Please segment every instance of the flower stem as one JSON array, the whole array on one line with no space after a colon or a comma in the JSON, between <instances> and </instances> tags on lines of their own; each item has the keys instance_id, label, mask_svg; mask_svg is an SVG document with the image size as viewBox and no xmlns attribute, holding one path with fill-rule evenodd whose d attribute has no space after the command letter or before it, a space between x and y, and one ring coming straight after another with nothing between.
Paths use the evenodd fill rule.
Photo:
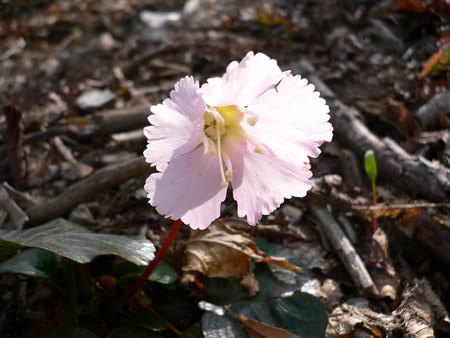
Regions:
<instances>
[{"instance_id":1,"label":"flower stem","mask_svg":"<svg viewBox=\"0 0 450 338\"><path fill-rule=\"evenodd\" d=\"M372 189L373 201L373 205L376 205L377 203L376 185L375 180L372 180Z\"/></svg>"},{"instance_id":2,"label":"flower stem","mask_svg":"<svg viewBox=\"0 0 450 338\"><path fill-rule=\"evenodd\" d=\"M372 185L373 201L373 202L374 207L377 203L376 185L375 180L373 180L371 181ZM374 234L378 227L378 221L376 217L375 217L373 221L372 228Z\"/></svg>"},{"instance_id":3,"label":"flower stem","mask_svg":"<svg viewBox=\"0 0 450 338\"><path fill-rule=\"evenodd\" d=\"M168 249L175 238L179 230L183 224L181 220L176 220L173 224L168 235L167 236L159 250L157 252L154 259L151 261L145 270L139 277L136 282L134 286L126 296L127 299L131 298L138 290L142 288L150 276L156 268L162 259L165 255Z\"/></svg>"}]
</instances>

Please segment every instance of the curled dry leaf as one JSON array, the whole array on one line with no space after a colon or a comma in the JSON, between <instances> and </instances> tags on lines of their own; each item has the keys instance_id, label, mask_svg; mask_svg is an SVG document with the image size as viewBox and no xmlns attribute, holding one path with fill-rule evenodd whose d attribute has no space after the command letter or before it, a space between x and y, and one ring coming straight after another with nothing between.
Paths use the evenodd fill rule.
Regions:
<instances>
[{"instance_id":1,"label":"curled dry leaf","mask_svg":"<svg viewBox=\"0 0 450 338\"><path fill-rule=\"evenodd\" d=\"M224 278L235 277L242 281L243 285L248 288L250 294L254 294L258 291L259 287L257 282L250 270L250 262L252 258L257 262L261 262L280 266L298 273L304 273L300 268L288 263L284 258L270 257L260 250L257 247L252 236L244 232L233 229L223 222L217 222L205 230L193 233L193 234L186 244L186 261L183 267L184 272L181 279L182 283L188 283L195 282L200 274L212 278L216 278L220 277Z\"/></svg>"},{"instance_id":2,"label":"curled dry leaf","mask_svg":"<svg viewBox=\"0 0 450 338\"><path fill-rule=\"evenodd\" d=\"M285 330L262 322L248 317L243 315L239 315L234 313L230 310L226 308L227 312L233 317L239 321L248 331L253 338L264 338L268 337L289 338L297 338L300 337Z\"/></svg>"},{"instance_id":3,"label":"curled dry leaf","mask_svg":"<svg viewBox=\"0 0 450 338\"><path fill-rule=\"evenodd\" d=\"M390 253L388 235L387 237L386 233L379 227L373 235L373 240L377 243L383 254L381 262L378 263L383 270L371 273L375 284L380 292L380 297L388 297L394 300L397 298L398 289L400 284L400 279L393 265Z\"/></svg>"},{"instance_id":4,"label":"curled dry leaf","mask_svg":"<svg viewBox=\"0 0 450 338\"><path fill-rule=\"evenodd\" d=\"M23 225L28 219L28 217L22 209L18 206L14 200L9 194L4 185L0 185L0 228L4 229L21 230Z\"/></svg>"}]
</instances>

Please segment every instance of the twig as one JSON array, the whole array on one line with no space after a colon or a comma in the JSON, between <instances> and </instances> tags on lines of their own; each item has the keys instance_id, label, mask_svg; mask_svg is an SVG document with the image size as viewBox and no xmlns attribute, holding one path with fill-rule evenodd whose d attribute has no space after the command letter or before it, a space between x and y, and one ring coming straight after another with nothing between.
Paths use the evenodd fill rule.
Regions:
<instances>
[{"instance_id":1,"label":"twig","mask_svg":"<svg viewBox=\"0 0 450 338\"><path fill-rule=\"evenodd\" d=\"M368 210L372 211L383 210L391 210L404 209L427 208L450 208L450 203L426 203L420 202L422 203L400 204L383 204L383 203L375 205L365 206L353 206L352 208L359 211L364 211Z\"/></svg>"},{"instance_id":2,"label":"twig","mask_svg":"<svg viewBox=\"0 0 450 338\"><path fill-rule=\"evenodd\" d=\"M135 106L121 109L117 109L98 112L93 115L92 121L82 128L75 136L78 137L90 138L94 135L109 135L114 133L137 129L142 127L148 124L147 118L150 114L149 106Z\"/></svg>"},{"instance_id":3,"label":"twig","mask_svg":"<svg viewBox=\"0 0 450 338\"><path fill-rule=\"evenodd\" d=\"M50 139L57 136L67 135L76 139L89 139L93 136L105 135L137 129L148 124L147 119L151 113L148 106L135 106L119 109L107 110L94 113L88 120L88 123L80 129L74 126L68 125L61 125L55 126L43 131L37 131L23 136L23 144L33 144ZM7 154L7 145L0 145L0 158Z\"/></svg>"},{"instance_id":4,"label":"twig","mask_svg":"<svg viewBox=\"0 0 450 338\"><path fill-rule=\"evenodd\" d=\"M379 293L375 285L364 264L351 243L332 216L328 212L325 208L311 205L311 209L314 215L318 218L323 231L335 249L355 284L363 293L378 296Z\"/></svg>"},{"instance_id":5,"label":"twig","mask_svg":"<svg viewBox=\"0 0 450 338\"><path fill-rule=\"evenodd\" d=\"M368 308L360 307L344 304L334 309L330 315L327 329L326 336L333 337L360 336L370 332L375 336L382 336L389 337L399 335L406 337L435 337L434 327L435 328L442 324L442 331L448 334L450 321L445 307L432 289L428 280L424 279L420 281L415 281L414 285L406 287L402 294L402 301L398 308L389 314L381 313L377 313Z\"/></svg>"},{"instance_id":6,"label":"twig","mask_svg":"<svg viewBox=\"0 0 450 338\"><path fill-rule=\"evenodd\" d=\"M6 138L8 159L10 163L10 167L14 181L15 186L21 186L24 182L26 170L23 148L23 128L21 120L23 114L18 109L11 105L6 105L4 108L4 113L6 118L7 124Z\"/></svg>"},{"instance_id":7,"label":"twig","mask_svg":"<svg viewBox=\"0 0 450 338\"><path fill-rule=\"evenodd\" d=\"M126 63L122 68L123 74L127 75L135 70L144 63L153 58L162 56L166 54L175 53L181 49L186 48L186 45L180 45L182 44L175 45L171 44L168 44L157 47L153 47L143 53L138 55L134 58ZM115 81L115 77L112 71L111 73L104 81L105 84L109 84Z\"/></svg>"},{"instance_id":8,"label":"twig","mask_svg":"<svg viewBox=\"0 0 450 338\"><path fill-rule=\"evenodd\" d=\"M308 78L315 86L326 100L331 110L331 118L338 141L353 151L358 158L362 158L365 151L372 148L376 155L379 166L379 176L394 185L413 194L419 194L433 201L442 201L450 194L450 169L433 164L423 157L410 155L392 140L388 138L380 139L367 128L363 122L359 113L354 109L348 107L342 103L317 75L313 66L308 61L301 61L288 66L294 73L299 73Z\"/></svg>"},{"instance_id":9,"label":"twig","mask_svg":"<svg viewBox=\"0 0 450 338\"><path fill-rule=\"evenodd\" d=\"M33 225L37 225L62 215L66 213L81 203L92 200L98 194L106 190L123 183L132 178L150 174L153 170L143 157L139 157L126 162L109 166L101 169L83 180L70 186L58 196L46 202L30 208L26 212L29 218L28 224Z\"/></svg>"}]
</instances>

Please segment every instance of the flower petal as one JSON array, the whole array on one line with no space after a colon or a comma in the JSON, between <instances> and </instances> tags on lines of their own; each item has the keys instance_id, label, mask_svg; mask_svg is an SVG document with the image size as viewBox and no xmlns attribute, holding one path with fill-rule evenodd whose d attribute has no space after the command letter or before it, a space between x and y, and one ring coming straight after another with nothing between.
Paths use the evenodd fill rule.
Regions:
<instances>
[{"instance_id":1,"label":"flower petal","mask_svg":"<svg viewBox=\"0 0 450 338\"><path fill-rule=\"evenodd\" d=\"M203 134L203 115L206 109L206 105L201 97L197 92L199 88L199 84L191 77L186 77L177 82L174 89L170 94L170 99L166 99L163 103L151 107L152 114L148 119L152 126L144 127L144 133L148 140L148 145L144 152L147 162L157 166L158 170L162 170L165 164L170 161L183 154L192 150L202 142Z\"/></svg>"},{"instance_id":2,"label":"flower petal","mask_svg":"<svg viewBox=\"0 0 450 338\"><path fill-rule=\"evenodd\" d=\"M226 196L227 189L221 185L221 180L217 156L205 156L203 148L199 148L191 152L181 155L169 163L165 171L161 173L152 174L147 180L144 188L147 192L150 200L150 204L154 206L158 212L165 215L173 219L181 219L185 224L189 224L194 229L204 229L220 216L220 206Z\"/></svg>"},{"instance_id":3,"label":"flower petal","mask_svg":"<svg viewBox=\"0 0 450 338\"><path fill-rule=\"evenodd\" d=\"M247 106L267 90L277 84L286 74L280 69L275 60L262 53L257 53L256 55L252 52L248 52L244 59L240 62L234 61L229 64L225 74L220 78L215 78L209 79L207 83L202 86L200 91L205 100L209 105L218 107L229 105Z\"/></svg>"},{"instance_id":4,"label":"flower petal","mask_svg":"<svg viewBox=\"0 0 450 338\"><path fill-rule=\"evenodd\" d=\"M244 116L242 126L250 136L269 149L284 161L291 162L301 165L309 161L307 157L317 157L320 153L319 145L331 141L333 128L329 122L329 108L323 99L319 97L319 93L314 90L314 86L308 83L306 79L302 79L298 76L289 76L280 82L276 88L268 90L249 106L248 110L254 112L259 117L255 125L248 125Z\"/></svg>"},{"instance_id":5,"label":"flower petal","mask_svg":"<svg viewBox=\"0 0 450 338\"><path fill-rule=\"evenodd\" d=\"M237 142L227 147L227 152L231 160L233 167L232 188L233 186L233 196L238 205L238 216L241 217L247 216L247 220L249 224L254 225L259 221L262 216L270 213L280 206L283 201L294 196L299 197L304 197L312 185L309 179L312 175L308 165L300 166L280 160L272 153L268 151L261 153L253 152L253 147L247 143L241 142Z\"/></svg>"}]
</instances>

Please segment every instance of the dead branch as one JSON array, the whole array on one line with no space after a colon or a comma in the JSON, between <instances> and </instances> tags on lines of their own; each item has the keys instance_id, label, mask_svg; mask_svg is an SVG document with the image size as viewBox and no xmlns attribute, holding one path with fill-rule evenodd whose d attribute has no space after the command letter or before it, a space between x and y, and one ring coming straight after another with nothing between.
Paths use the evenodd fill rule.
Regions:
<instances>
[{"instance_id":1,"label":"dead branch","mask_svg":"<svg viewBox=\"0 0 450 338\"><path fill-rule=\"evenodd\" d=\"M23 128L21 120L22 116L22 112L10 104L4 107L4 113L6 118L7 124L6 138L8 159L10 163L10 167L16 188L24 183L26 168L23 150Z\"/></svg>"},{"instance_id":2,"label":"dead branch","mask_svg":"<svg viewBox=\"0 0 450 338\"><path fill-rule=\"evenodd\" d=\"M365 308L344 304L334 310L329 319L329 323L326 333L327 337L372 336L390 336L427 337L434 337L434 327L442 323L449 324L449 318L444 306L432 289L429 282L425 279L418 281L412 286L406 288L402 295L402 301L399 307L390 314L377 313L368 308Z\"/></svg>"},{"instance_id":3,"label":"dead branch","mask_svg":"<svg viewBox=\"0 0 450 338\"><path fill-rule=\"evenodd\" d=\"M319 220L321 226L326 236L333 246L343 263L355 284L362 292L364 294L368 294L378 296L378 291L364 264L351 243L332 216L325 208L316 206L311 204L311 209L313 213Z\"/></svg>"},{"instance_id":4,"label":"dead branch","mask_svg":"<svg viewBox=\"0 0 450 338\"><path fill-rule=\"evenodd\" d=\"M358 111L343 104L317 75L313 66L308 61L301 61L288 66L294 73L298 73L310 80L320 92L322 97L326 99L331 111L331 120L334 126L335 134L339 142L353 151L357 157L362 159L365 151L371 148L375 152L379 168L380 177L403 190L413 194L418 194L432 201L443 201L450 193L450 169L434 164L422 157L409 154L392 140L388 138L380 139L369 130L364 123Z\"/></svg>"},{"instance_id":5,"label":"dead branch","mask_svg":"<svg viewBox=\"0 0 450 338\"><path fill-rule=\"evenodd\" d=\"M86 125L79 129L77 127L68 125L60 126L55 126L43 131L37 131L23 136L23 144L33 144L47 140L57 136L65 135L77 139L90 139L94 136L106 136L115 133L139 129L148 124L147 118L151 114L148 106L136 106L119 109L106 110L94 113L88 120ZM8 150L7 145L0 145L0 158L6 155Z\"/></svg>"},{"instance_id":6,"label":"dead branch","mask_svg":"<svg viewBox=\"0 0 450 338\"><path fill-rule=\"evenodd\" d=\"M148 124L147 118L150 114L150 106L137 106L135 107L131 107L120 109L108 110L95 113L89 123L79 131L77 137L82 137L89 138L93 135L109 135L114 133L132 130L140 128Z\"/></svg>"},{"instance_id":7,"label":"dead branch","mask_svg":"<svg viewBox=\"0 0 450 338\"><path fill-rule=\"evenodd\" d=\"M159 47L153 47L138 55L134 58L126 63L123 67L122 72L126 75L136 70L139 66L153 58L160 57L172 53L176 52L183 48L187 46L179 44L178 45L170 44L166 44ZM103 81L107 84L109 84L115 80L113 72Z\"/></svg>"},{"instance_id":8,"label":"dead branch","mask_svg":"<svg viewBox=\"0 0 450 338\"><path fill-rule=\"evenodd\" d=\"M132 178L150 174L153 170L143 157L139 157L125 162L103 168L81 181L70 186L58 196L45 202L32 207L26 211L29 218L28 225L35 225L40 224L66 213L82 202L90 201L98 194L106 190L123 183Z\"/></svg>"},{"instance_id":9,"label":"dead branch","mask_svg":"<svg viewBox=\"0 0 450 338\"><path fill-rule=\"evenodd\" d=\"M448 203L412 203L410 204L395 204L389 205L381 204L374 206L352 206L353 210L361 215L361 217L371 220L381 217L387 217L393 219L399 230L409 238L413 239L425 248L439 260L445 264L450 266L450 226L445 220L433 215L433 213L428 212L428 209L435 208L441 208L448 209L450 206Z\"/></svg>"},{"instance_id":10,"label":"dead branch","mask_svg":"<svg viewBox=\"0 0 450 338\"><path fill-rule=\"evenodd\" d=\"M436 130L450 128L450 91L445 92L434 95L432 99L422 106L417 110L416 115L422 125L423 129L428 130Z\"/></svg>"}]
</instances>

